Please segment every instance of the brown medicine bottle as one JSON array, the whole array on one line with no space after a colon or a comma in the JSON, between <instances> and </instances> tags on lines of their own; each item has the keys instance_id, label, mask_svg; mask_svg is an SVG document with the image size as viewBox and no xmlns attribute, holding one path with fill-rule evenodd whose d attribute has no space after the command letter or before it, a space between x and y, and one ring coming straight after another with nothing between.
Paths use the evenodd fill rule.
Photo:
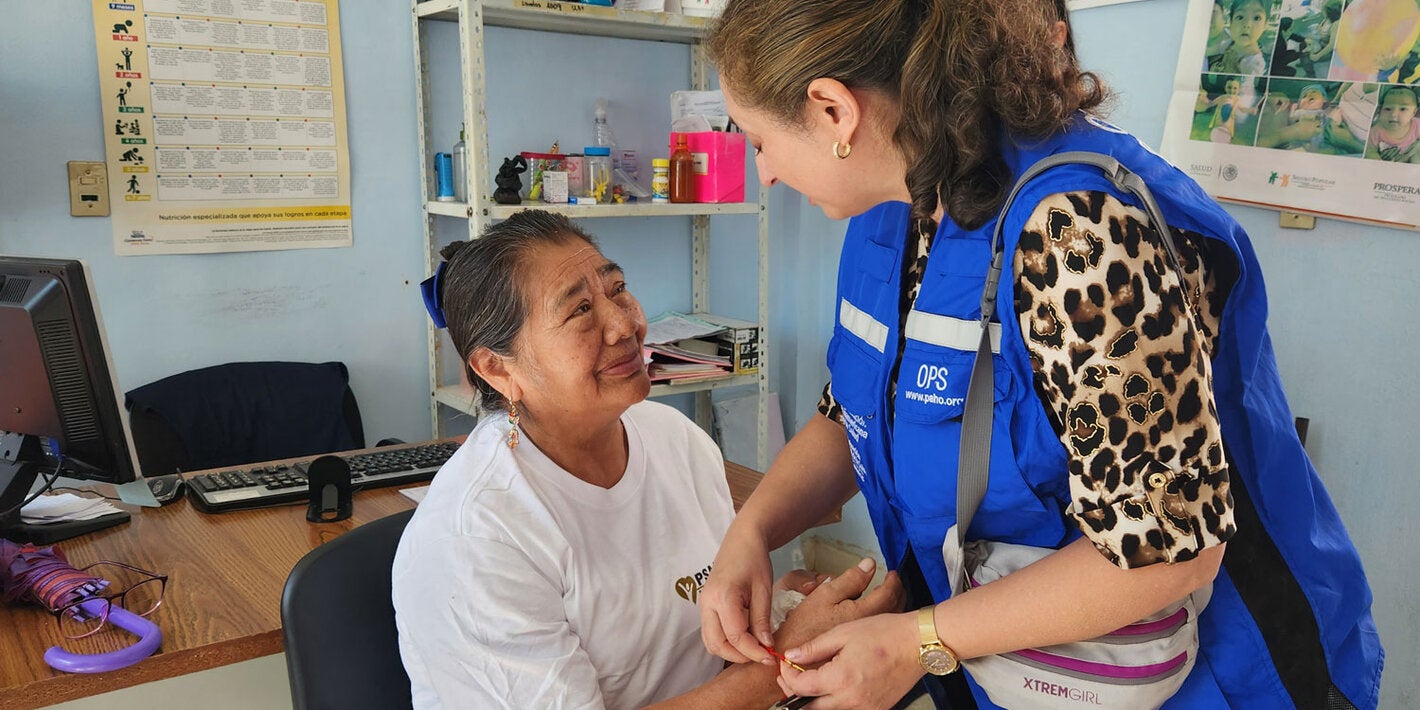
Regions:
<instances>
[{"instance_id":1,"label":"brown medicine bottle","mask_svg":"<svg viewBox=\"0 0 1420 710\"><path fill-rule=\"evenodd\" d=\"M676 143L670 157L669 178L670 183L669 198L671 203L690 203L695 201L693 182L693 177L695 169L693 156L689 150L686 134L677 134Z\"/></svg>"}]
</instances>

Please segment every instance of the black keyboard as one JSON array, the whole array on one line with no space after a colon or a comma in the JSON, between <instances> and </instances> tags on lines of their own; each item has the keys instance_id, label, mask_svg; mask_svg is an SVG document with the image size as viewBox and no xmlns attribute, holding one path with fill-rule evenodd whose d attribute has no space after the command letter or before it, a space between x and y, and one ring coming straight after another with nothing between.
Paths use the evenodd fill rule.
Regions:
<instances>
[{"instance_id":1,"label":"black keyboard","mask_svg":"<svg viewBox=\"0 0 1420 710\"><path fill-rule=\"evenodd\" d=\"M187 479L188 494L200 509L213 513L235 510L283 505L307 501L309 495L306 468L310 460L278 465L263 465L199 474ZM458 448L459 443L443 441L407 447L393 448L343 456L349 466L354 490L403 484L429 480Z\"/></svg>"}]
</instances>

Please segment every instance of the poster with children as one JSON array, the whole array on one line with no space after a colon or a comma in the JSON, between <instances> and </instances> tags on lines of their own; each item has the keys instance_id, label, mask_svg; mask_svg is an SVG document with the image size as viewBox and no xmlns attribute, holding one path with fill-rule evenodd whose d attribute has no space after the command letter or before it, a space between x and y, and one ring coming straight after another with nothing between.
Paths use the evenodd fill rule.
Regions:
<instances>
[{"instance_id":1,"label":"poster with children","mask_svg":"<svg viewBox=\"0 0 1420 710\"><path fill-rule=\"evenodd\" d=\"M1410 229L1420 228L1420 10L1416 0L1191 0L1161 152L1219 199Z\"/></svg>"}]
</instances>

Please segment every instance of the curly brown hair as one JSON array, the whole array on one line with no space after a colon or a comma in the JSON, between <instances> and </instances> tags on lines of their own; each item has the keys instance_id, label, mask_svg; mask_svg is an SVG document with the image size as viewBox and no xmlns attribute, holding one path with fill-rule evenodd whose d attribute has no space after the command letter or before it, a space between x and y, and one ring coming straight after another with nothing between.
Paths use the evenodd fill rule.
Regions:
<instances>
[{"instance_id":1,"label":"curly brown hair","mask_svg":"<svg viewBox=\"0 0 1420 710\"><path fill-rule=\"evenodd\" d=\"M956 223L967 228L978 227L996 214L1013 179L1001 153L1002 140L1037 140L1063 131L1081 111L1099 108L1110 95L1096 74L1080 70L1070 36L1061 48L1054 36L1056 21L1066 19L1062 0L730 0L706 41L707 51L742 102L790 126L803 126L808 84L820 76L835 79L852 89L873 89L896 100L900 116L892 137L908 164L906 179L915 218L930 222L939 204Z\"/></svg>"}]
</instances>

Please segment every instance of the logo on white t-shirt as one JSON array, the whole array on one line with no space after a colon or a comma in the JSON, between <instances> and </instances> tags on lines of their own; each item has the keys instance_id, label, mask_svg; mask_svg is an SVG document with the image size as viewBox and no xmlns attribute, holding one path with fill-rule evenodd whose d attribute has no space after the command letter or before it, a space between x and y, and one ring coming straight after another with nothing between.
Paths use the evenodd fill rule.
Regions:
<instances>
[{"instance_id":1,"label":"logo on white t-shirt","mask_svg":"<svg viewBox=\"0 0 1420 710\"><path fill-rule=\"evenodd\" d=\"M679 579L675 582L675 591L680 596L693 604L697 602L699 592L703 587L711 569L711 565L706 565L704 569L692 576L686 576Z\"/></svg>"}]
</instances>

